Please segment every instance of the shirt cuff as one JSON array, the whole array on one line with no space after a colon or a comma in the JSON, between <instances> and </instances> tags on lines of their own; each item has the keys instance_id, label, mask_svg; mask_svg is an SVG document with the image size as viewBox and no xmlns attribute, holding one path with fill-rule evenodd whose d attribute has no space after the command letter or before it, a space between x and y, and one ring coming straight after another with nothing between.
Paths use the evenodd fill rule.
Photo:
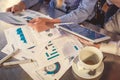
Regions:
<instances>
[{"instance_id":1,"label":"shirt cuff","mask_svg":"<svg viewBox=\"0 0 120 80\"><path fill-rule=\"evenodd\" d=\"M74 20L74 21L66 16L67 15L63 15L63 16L57 18L61 20L61 23L70 23L74 22L75 23L79 23L78 20Z\"/></svg>"},{"instance_id":2,"label":"shirt cuff","mask_svg":"<svg viewBox=\"0 0 120 80\"><path fill-rule=\"evenodd\" d=\"M61 23L64 23L69 22L63 17L59 17L57 18L61 20Z\"/></svg>"},{"instance_id":3,"label":"shirt cuff","mask_svg":"<svg viewBox=\"0 0 120 80\"><path fill-rule=\"evenodd\" d=\"M106 43L101 43L100 48L101 51L107 53L114 54L115 55L119 55L120 57L120 47L117 46L117 42L111 42L113 41L109 42L108 44Z\"/></svg>"},{"instance_id":4,"label":"shirt cuff","mask_svg":"<svg viewBox=\"0 0 120 80\"><path fill-rule=\"evenodd\" d=\"M27 9L29 8L29 4L28 6L29 2L30 1L24 0L20 0L24 2Z\"/></svg>"},{"instance_id":5,"label":"shirt cuff","mask_svg":"<svg viewBox=\"0 0 120 80\"><path fill-rule=\"evenodd\" d=\"M106 0L108 5L112 5L112 2L110 0Z\"/></svg>"}]
</instances>

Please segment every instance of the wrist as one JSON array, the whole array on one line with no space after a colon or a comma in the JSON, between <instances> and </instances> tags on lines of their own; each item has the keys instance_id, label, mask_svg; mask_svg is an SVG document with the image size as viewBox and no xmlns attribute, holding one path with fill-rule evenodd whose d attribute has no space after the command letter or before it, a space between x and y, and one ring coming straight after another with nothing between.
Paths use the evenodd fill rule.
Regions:
<instances>
[{"instance_id":1,"label":"wrist","mask_svg":"<svg viewBox=\"0 0 120 80\"><path fill-rule=\"evenodd\" d=\"M27 9L26 8L26 7L25 3L22 1L18 3L18 6L23 10Z\"/></svg>"},{"instance_id":2,"label":"wrist","mask_svg":"<svg viewBox=\"0 0 120 80\"><path fill-rule=\"evenodd\" d=\"M62 22L60 21L62 20L55 18L57 19L53 19L49 21L54 24Z\"/></svg>"},{"instance_id":3,"label":"wrist","mask_svg":"<svg viewBox=\"0 0 120 80\"><path fill-rule=\"evenodd\" d=\"M60 23L61 22L60 19L47 19L46 24L47 25L49 26L47 27L54 28L54 24Z\"/></svg>"}]
</instances>

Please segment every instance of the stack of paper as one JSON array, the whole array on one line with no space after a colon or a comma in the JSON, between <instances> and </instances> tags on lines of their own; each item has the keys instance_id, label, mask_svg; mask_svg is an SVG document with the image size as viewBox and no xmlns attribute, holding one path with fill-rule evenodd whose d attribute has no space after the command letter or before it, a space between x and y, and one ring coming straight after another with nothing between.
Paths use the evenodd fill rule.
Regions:
<instances>
[{"instance_id":1,"label":"stack of paper","mask_svg":"<svg viewBox=\"0 0 120 80\"><path fill-rule=\"evenodd\" d=\"M11 18L13 20L12 23L10 19L9 21L3 20L9 23L17 25L21 25L22 23L22 26L15 27L7 29L4 31L8 44L4 47L2 51L7 54L9 54L16 50L17 49L21 49L21 52L14 56L14 57L19 60L32 59L37 61L32 63L20 64L20 66L35 80L48 80L60 79L61 76L68 70L71 65L73 60L78 54L82 46L80 42L72 37L70 36L65 35L61 35L60 31L56 28L51 29L48 31L44 31L39 33L31 29L30 27L26 26L27 19L28 20L39 16L42 17L49 17L42 14L38 13L34 11L27 10L27 11L20 13L15 16ZM17 17L21 17L20 21L22 22L18 24L15 20ZM10 13L6 13L8 14L12 15ZM0 14L1 15L3 15L4 14ZM24 24L24 27L23 25Z\"/></svg>"},{"instance_id":2,"label":"stack of paper","mask_svg":"<svg viewBox=\"0 0 120 80\"><path fill-rule=\"evenodd\" d=\"M39 49L41 46L37 48L36 49L37 52L36 55L34 55L36 59L37 63L31 64L32 63L28 64L24 64L20 66L23 67L26 72L28 72L29 75L35 80L55 80L55 79L59 80L67 70L71 67L72 63L75 58L79 53L79 51L82 47L81 43L79 43L79 41L68 36L63 36L61 37L56 39L48 42L47 45L45 45L41 53L39 50Z\"/></svg>"}]
</instances>

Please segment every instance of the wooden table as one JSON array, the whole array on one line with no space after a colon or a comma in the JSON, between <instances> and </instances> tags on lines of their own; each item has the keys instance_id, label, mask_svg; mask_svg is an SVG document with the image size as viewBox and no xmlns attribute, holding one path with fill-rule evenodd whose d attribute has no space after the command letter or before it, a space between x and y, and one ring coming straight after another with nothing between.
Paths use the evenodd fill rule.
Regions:
<instances>
[{"instance_id":1,"label":"wooden table","mask_svg":"<svg viewBox=\"0 0 120 80\"><path fill-rule=\"evenodd\" d=\"M106 55L106 59L104 60L105 68L102 76L100 80L120 80L120 57L118 56L113 55L105 53L104 54L105 57ZM7 67L1 67L0 70L0 80L33 80L18 64L17 66ZM46 14L48 15L48 14L52 17L54 18L62 15L65 14L65 13L60 14L62 13L59 11L54 11L57 13L51 14L54 12L50 13L48 13L50 12L46 10L48 10L47 6L48 7L47 5L41 6L41 7L40 9L40 4L39 4L34 7L32 7L32 9L36 9L36 10ZM7 54L2 53L1 50L7 43L5 37L4 32L3 34L3 30L0 29L0 59L1 59ZM60 80L76 80L73 75L72 72L72 68L70 68L62 77ZM8 61L14 60L16 59L12 59ZM0 23L0 27L2 27L1 25ZM99 28L98 31L100 31Z\"/></svg>"}]
</instances>

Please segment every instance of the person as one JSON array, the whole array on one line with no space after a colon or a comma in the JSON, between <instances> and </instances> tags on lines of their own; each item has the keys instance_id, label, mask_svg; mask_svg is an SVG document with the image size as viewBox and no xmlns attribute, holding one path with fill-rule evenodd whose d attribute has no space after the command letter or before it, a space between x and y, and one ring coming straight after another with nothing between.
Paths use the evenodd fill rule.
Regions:
<instances>
[{"instance_id":1,"label":"person","mask_svg":"<svg viewBox=\"0 0 120 80\"><path fill-rule=\"evenodd\" d=\"M104 24L104 28L107 32L108 35L111 36L112 39L110 39L112 40L107 43L94 44L91 42L89 42L80 38L77 39L81 40L79 41L86 45L93 46L98 48L102 51L106 53L109 53L120 56L120 0L109 0L109 4L113 4L119 8L116 12L117 13L112 14L114 15L108 18L110 19Z\"/></svg>"},{"instance_id":2,"label":"person","mask_svg":"<svg viewBox=\"0 0 120 80\"><path fill-rule=\"evenodd\" d=\"M53 24L58 23L64 23L71 22L80 23L88 19L89 20L93 18L91 17L93 17L95 13L94 12L95 5L97 1L98 0L50 0L49 4L51 8L52 7L56 8L62 8L62 9L64 8L68 13L64 15L54 19L40 18L36 18L30 21L28 24L30 26L34 29L38 31L38 32L43 31L49 29L53 27ZM21 0L19 3L7 9L7 11L12 12L17 12L22 11L29 8L39 2L45 1L43 0Z\"/></svg>"},{"instance_id":3,"label":"person","mask_svg":"<svg viewBox=\"0 0 120 80\"><path fill-rule=\"evenodd\" d=\"M120 36L120 9L118 9L118 11L108 20L109 21L105 23L104 28L108 31L112 33L117 34Z\"/></svg>"},{"instance_id":4,"label":"person","mask_svg":"<svg viewBox=\"0 0 120 80\"><path fill-rule=\"evenodd\" d=\"M115 6L119 8L116 12L116 13L112 15L114 16L111 16L105 24L104 27L107 31L114 33L119 35L120 33L120 0L110 0L112 1L108 3L110 4L114 4ZM109 8L108 11L109 13ZM111 11L112 11L112 10L111 9Z\"/></svg>"}]
</instances>

